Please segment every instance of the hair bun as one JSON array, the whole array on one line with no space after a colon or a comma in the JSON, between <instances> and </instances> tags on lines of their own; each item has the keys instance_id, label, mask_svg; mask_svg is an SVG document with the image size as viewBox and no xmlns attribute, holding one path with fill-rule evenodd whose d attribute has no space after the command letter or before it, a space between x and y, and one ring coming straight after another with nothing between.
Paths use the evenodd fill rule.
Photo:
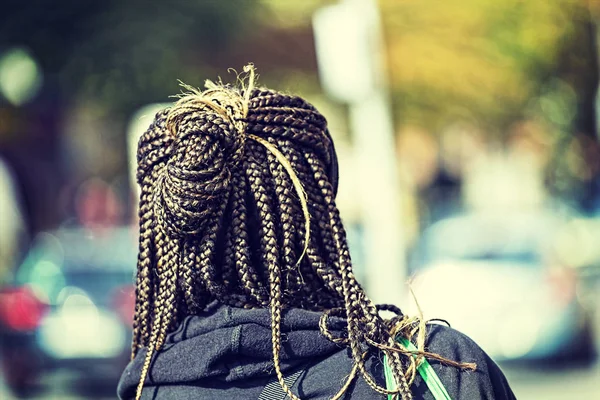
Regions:
<instances>
[{"instance_id":1,"label":"hair bun","mask_svg":"<svg viewBox=\"0 0 600 400\"><path fill-rule=\"evenodd\" d=\"M204 104L191 101L177 103L167 117L166 129L174 136L168 160L154 187L154 199L155 215L171 235L181 235L194 234L202 231L209 216L215 215L215 211L225 200L230 189L231 169L239 163L243 152L244 138L231 121Z\"/></svg>"}]
</instances>

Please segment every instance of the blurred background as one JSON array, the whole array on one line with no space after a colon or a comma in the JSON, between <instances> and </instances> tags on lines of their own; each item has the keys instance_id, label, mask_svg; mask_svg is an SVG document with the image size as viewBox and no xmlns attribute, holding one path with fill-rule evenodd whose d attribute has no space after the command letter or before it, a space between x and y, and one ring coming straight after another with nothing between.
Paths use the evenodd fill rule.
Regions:
<instances>
[{"instance_id":1,"label":"blurred background","mask_svg":"<svg viewBox=\"0 0 600 400\"><path fill-rule=\"evenodd\" d=\"M226 71L253 62L260 73L259 84L306 97L327 117L340 159L341 177L338 201L348 230L356 272L375 301L394 301L406 311L445 320L477 341L502 367L519 399L600 399L600 366L596 357L600 336L600 185L598 23L600 19L600 2L593 0L330 0L203 0L141 1L4 0L0 23L0 323L0 398L48 399L114 398L117 378L128 359L136 250L136 189L132 177L136 138L149 124L155 112L180 91L177 79L201 88L206 78L234 82L237 75Z\"/></svg>"}]
</instances>

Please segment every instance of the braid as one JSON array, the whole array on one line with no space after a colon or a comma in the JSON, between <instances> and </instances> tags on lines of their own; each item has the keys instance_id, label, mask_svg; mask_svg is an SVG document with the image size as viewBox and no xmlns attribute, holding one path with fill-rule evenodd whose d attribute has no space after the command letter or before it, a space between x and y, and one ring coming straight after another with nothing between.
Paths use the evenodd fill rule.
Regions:
<instances>
[{"instance_id":1,"label":"braid","mask_svg":"<svg viewBox=\"0 0 600 400\"><path fill-rule=\"evenodd\" d=\"M234 292L236 287L240 284L235 265L234 242L234 233L232 228L233 222L225 229L225 238L223 242L218 244L218 253L222 254L221 267L223 270L223 282L226 292L229 293ZM234 208L233 194L239 191L233 191L229 196L229 200L222 216L222 219L225 214L232 215ZM232 186L236 187L235 182L237 181L236 176L239 176L239 172L232 172ZM219 222L222 223L223 219Z\"/></svg>"},{"instance_id":2,"label":"braid","mask_svg":"<svg viewBox=\"0 0 600 400\"><path fill-rule=\"evenodd\" d=\"M274 181L282 183L275 186L275 200L282 225L282 229L283 235L279 235L278 245L283 251L282 257L283 259L283 264L286 269L290 269L294 267L296 263L296 252L293 244L296 236L294 222L292 216L292 208L290 195L293 190L291 183L284 178L284 171L282 165L278 163L274 155L268 153L267 157L268 161L267 164ZM302 275L301 274L288 274L287 277L293 277L293 281L287 281L287 285L292 287L296 292L302 288Z\"/></svg>"},{"instance_id":3,"label":"braid","mask_svg":"<svg viewBox=\"0 0 600 400\"><path fill-rule=\"evenodd\" d=\"M151 310L156 286L155 277L151 270L151 266L153 262L153 228L152 197L153 181L157 178L159 168L163 166L170 152L170 143L172 139L164 135L165 122L167 110L158 113L153 123L140 141L138 152L138 166L137 177L141 187L140 196L139 222L140 234L136 283L136 298L133 329L132 357L134 357L140 347L147 346L152 317Z\"/></svg>"},{"instance_id":4,"label":"braid","mask_svg":"<svg viewBox=\"0 0 600 400\"><path fill-rule=\"evenodd\" d=\"M151 316L149 309L153 299L153 292L151 289L154 284L150 267L152 263L152 250L151 246L152 240L151 233L152 215L148 209L147 194L142 188L139 223L140 229L140 233L137 274L136 281L136 297L134 318L133 325L133 334L132 359L140 347L147 345L148 330L150 325L149 320Z\"/></svg>"},{"instance_id":5,"label":"braid","mask_svg":"<svg viewBox=\"0 0 600 400\"><path fill-rule=\"evenodd\" d=\"M190 314L201 311L209 302L206 287L203 281L198 278L197 266L200 264L199 259L199 246L197 240L192 239L185 241L183 248L183 258L181 267L181 285L185 300L186 305Z\"/></svg>"},{"instance_id":6,"label":"braid","mask_svg":"<svg viewBox=\"0 0 600 400\"><path fill-rule=\"evenodd\" d=\"M369 313L365 315L364 309L375 308L367 298L362 289L356 280L351 269L351 261L344 230L338 210L334 203L331 185L323 173L323 169L318 160L306 154L306 159L312 168L315 180L317 181L328 209L334 240L339 256L339 266L342 277L342 288L344 293L346 313L348 320L348 341L355 361L364 379L372 388L380 393L390 393L387 389L377 385L374 379L364 367L362 343L365 343L364 334L378 338L379 327L383 324L378 314ZM393 358L393 371L396 379L400 384L400 392L403 399L413 399L401 367L397 362L398 358L394 352ZM392 341L392 347L396 343Z\"/></svg>"},{"instance_id":7,"label":"braid","mask_svg":"<svg viewBox=\"0 0 600 400\"><path fill-rule=\"evenodd\" d=\"M311 261L311 267L316 273L317 277L323 281L328 289L338 296L342 295L341 278L337 268L338 262L337 251L334 244L332 227L325 218L326 212L324 201L316 182L312 178L310 167L302 155L298 155L300 154L289 145L283 147L285 153L292 161L296 168L298 175L303 182L308 182L303 186L309 197L314 200L309 204L311 215L314 215L313 222L317 222L318 226L314 231L314 235L311 235L311 244L308 251L308 256ZM326 268L326 266L334 266L334 268Z\"/></svg>"},{"instance_id":8,"label":"braid","mask_svg":"<svg viewBox=\"0 0 600 400\"><path fill-rule=\"evenodd\" d=\"M281 301L282 293L281 270L279 262L279 254L277 240L273 218L273 206L270 198L261 179L265 172L258 163L262 155L260 150L254 146L248 146L249 158L255 160L250 165L250 171L249 179L251 192L253 193L260 226L260 239L263 258L263 263L268 266L269 281L270 285L269 289L270 299L269 306L271 313L272 345L273 350L275 371L278 379L282 387L289 397L294 400L298 399L291 391L284 380L279 361L279 357L281 346L281 312L282 306Z\"/></svg>"},{"instance_id":9,"label":"braid","mask_svg":"<svg viewBox=\"0 0 600 400\"><path fill-rule=\"evenodd\" d=\"M245 196L246 190L246 179L236 174L233 184L240 189L233 192L233 199L232 222L230 225L230 230L235 239L233 252L235 265L242 288L255 302L258 305L266 306L268 303L268 295L259 274L254 267L251 261L250 247L248 229L247 223L248 215Z\"/></svg>"},{"instance_id":10,"label":"braid","mask_svg":"<svg viewBox=\"0 0 600 400\"><path fill-rule=\"evenodd\" d=\"M206 287L210 295L227 303L230 301L227 296L227 292L221 276L219 274L219 269L215 262L215 252L223 217L227 203L225 200L211 220L206 233L201 243L199 258L199 264L200 274L204 282L206 282Z\"/></svg>"},{"instance_id":11,"label":"braid","mask_svg":"<svg viewBox=\"0 0 600 400\"><path fill-rule=\"evenodd\" d=\"M302 262L298 263L295 245L303 242L305 238L297 233L295 227L302 226L299 206L293 197L295 193L290 179L284 174L283 167L275 159L274 155L268 154L269 164L273 178L278 183L275 188L283 230L283 237L280 245L283 250L284 264L287 270L297 269L297 273L288 272L286 284L288 292L295 294L289 301L290 304L306 309L327 309L339 306L339 302L323 286L323 282L330 283L332 288L335 288L335 281L328 276L323 280L318 277L318 270L322 270L323 261L319 257L319 252L315 250L317 233L320 229L314 229L314 223L311 227L311 237L307 252L308 257ZM293 165L297 166L293 157L288 157ZM318 219L320 215L316 212L310 212ZM288 146L282 145L283 150ZM294 301L299 301L297 305ZM317 266L313 268L316 262Z\"/></svg>"},{"instance_id":12,"label":"braid","mask_svg":"<svg viewBox=\"0 0 600 400\"><path fill-rule=\"evenodd\" d=\"M164 341L168 328L176 325L178 321L176 321L178 307L175 298L178 291L177 282L179 259L179 245L178 240L169 238L164 245L166 250L164 257L164 267L162 267L160 260L158 266L160 282L163 286L157 297L158 314L161 315L162 325L160 325L160 330L156 345L157 349L161 347Z\"/></svg>"},{"instance_id":13,"label":"braid","mask_svg":"<svg viewBox=\"0 0 600 400\"><path fill-rule=\"evenodd\" d=\"M140 232L132 356L142 347L147 348L136 396L139 400L154 355L184 316L198 314L214 301L234 307L270 309L273 363L279 383L290 399L299 399L285 383L280 363L283 308L295 307L324 312L319 324L322 333L330 340L350 348L354 365L351 373L333 399L341 398L356 376L360 376L378 393L400 395L403 400L412 398L407 377L415 371L413 356L394 341L398 324L402 322L400 310L391 306L376 307L368 298L354 276L344 228L335 201L334 182L337 178L337 162L324 117L311 105L299 97L284 95L270 90L253 88L253 73L251 69L249 87L241 90L212 84L203 92L192 89L170 109L161 112L139 141L137 182L141 185L139 212ZM370 357L376 359L383 350L388 356L398 388L392 391L379 386L367 370L365 361ZM328 316L344 317L348 326L336 337L328 330ZM380 310L393 311L397 316L385 322L379 315ZM406 360L413 362L407 371Z\"/></svg>"}]
</instances>

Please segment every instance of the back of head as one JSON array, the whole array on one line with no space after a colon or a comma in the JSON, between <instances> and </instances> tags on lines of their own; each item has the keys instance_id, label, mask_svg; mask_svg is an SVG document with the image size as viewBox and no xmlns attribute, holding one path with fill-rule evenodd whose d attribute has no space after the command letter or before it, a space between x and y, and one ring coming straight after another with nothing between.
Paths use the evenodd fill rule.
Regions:
<instances>
[{"instance_id":1,"label":"back of head","mask_svg":"<svg viewBox=\"0 0 600 400\"><path fill-rule=\"evenodd\" d=\"M356 369L376 391L386 393L364 369L364 360L371 350L395 346L388 321L381 320L377 308L367 297L354 277L344 230L335 201L337 181L337 161L325 118L310 104L298 97L253 87L253 73L250 69L250 81L246 88L211 85L205 92L193 91L170 108L160 112L139 142L137 179L141 189L139 212L140 233L133 349L134 356L141 347L149 348L138 392L139 396L154 351L159 350L167 335L183 317L200 312L210 302L217 301L234 307L269 308L271 312L274 364L281 385L291 398L296 399L285 383L279 367L281 310L289 306L323 311L321 330L329 339L351 347ZM398 351L388 352L403 398L411 398ZM335 314L348 320L347 337L333 338L327 330L327 316Z\"/></svg>"}]
</instances>

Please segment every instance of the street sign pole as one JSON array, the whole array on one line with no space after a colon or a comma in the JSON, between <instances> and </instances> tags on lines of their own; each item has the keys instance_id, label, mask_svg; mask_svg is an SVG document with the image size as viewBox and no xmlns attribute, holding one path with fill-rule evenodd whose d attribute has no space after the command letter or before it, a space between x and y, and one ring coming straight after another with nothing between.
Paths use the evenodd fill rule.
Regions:
<instances>
[{"instance_id":1,"label":"street sign pole","mask_svg":"<svg viewBox=\"0 0 600 400\"><path fill-rule=\"evenodd\" d=\"M337 4L320 9L314 16L313 23L319 72L323 88L331 97L348 105L355 161L359 172L353 181L358 188L361 215L364 231L366 285L368 293L374 301L398 304L404 302L406 273L405 245L403 241L399 182L397 174L392 116L383 63L383 45L381 23L375 0L344 0Z\"/></svg>"}]
</instances>

